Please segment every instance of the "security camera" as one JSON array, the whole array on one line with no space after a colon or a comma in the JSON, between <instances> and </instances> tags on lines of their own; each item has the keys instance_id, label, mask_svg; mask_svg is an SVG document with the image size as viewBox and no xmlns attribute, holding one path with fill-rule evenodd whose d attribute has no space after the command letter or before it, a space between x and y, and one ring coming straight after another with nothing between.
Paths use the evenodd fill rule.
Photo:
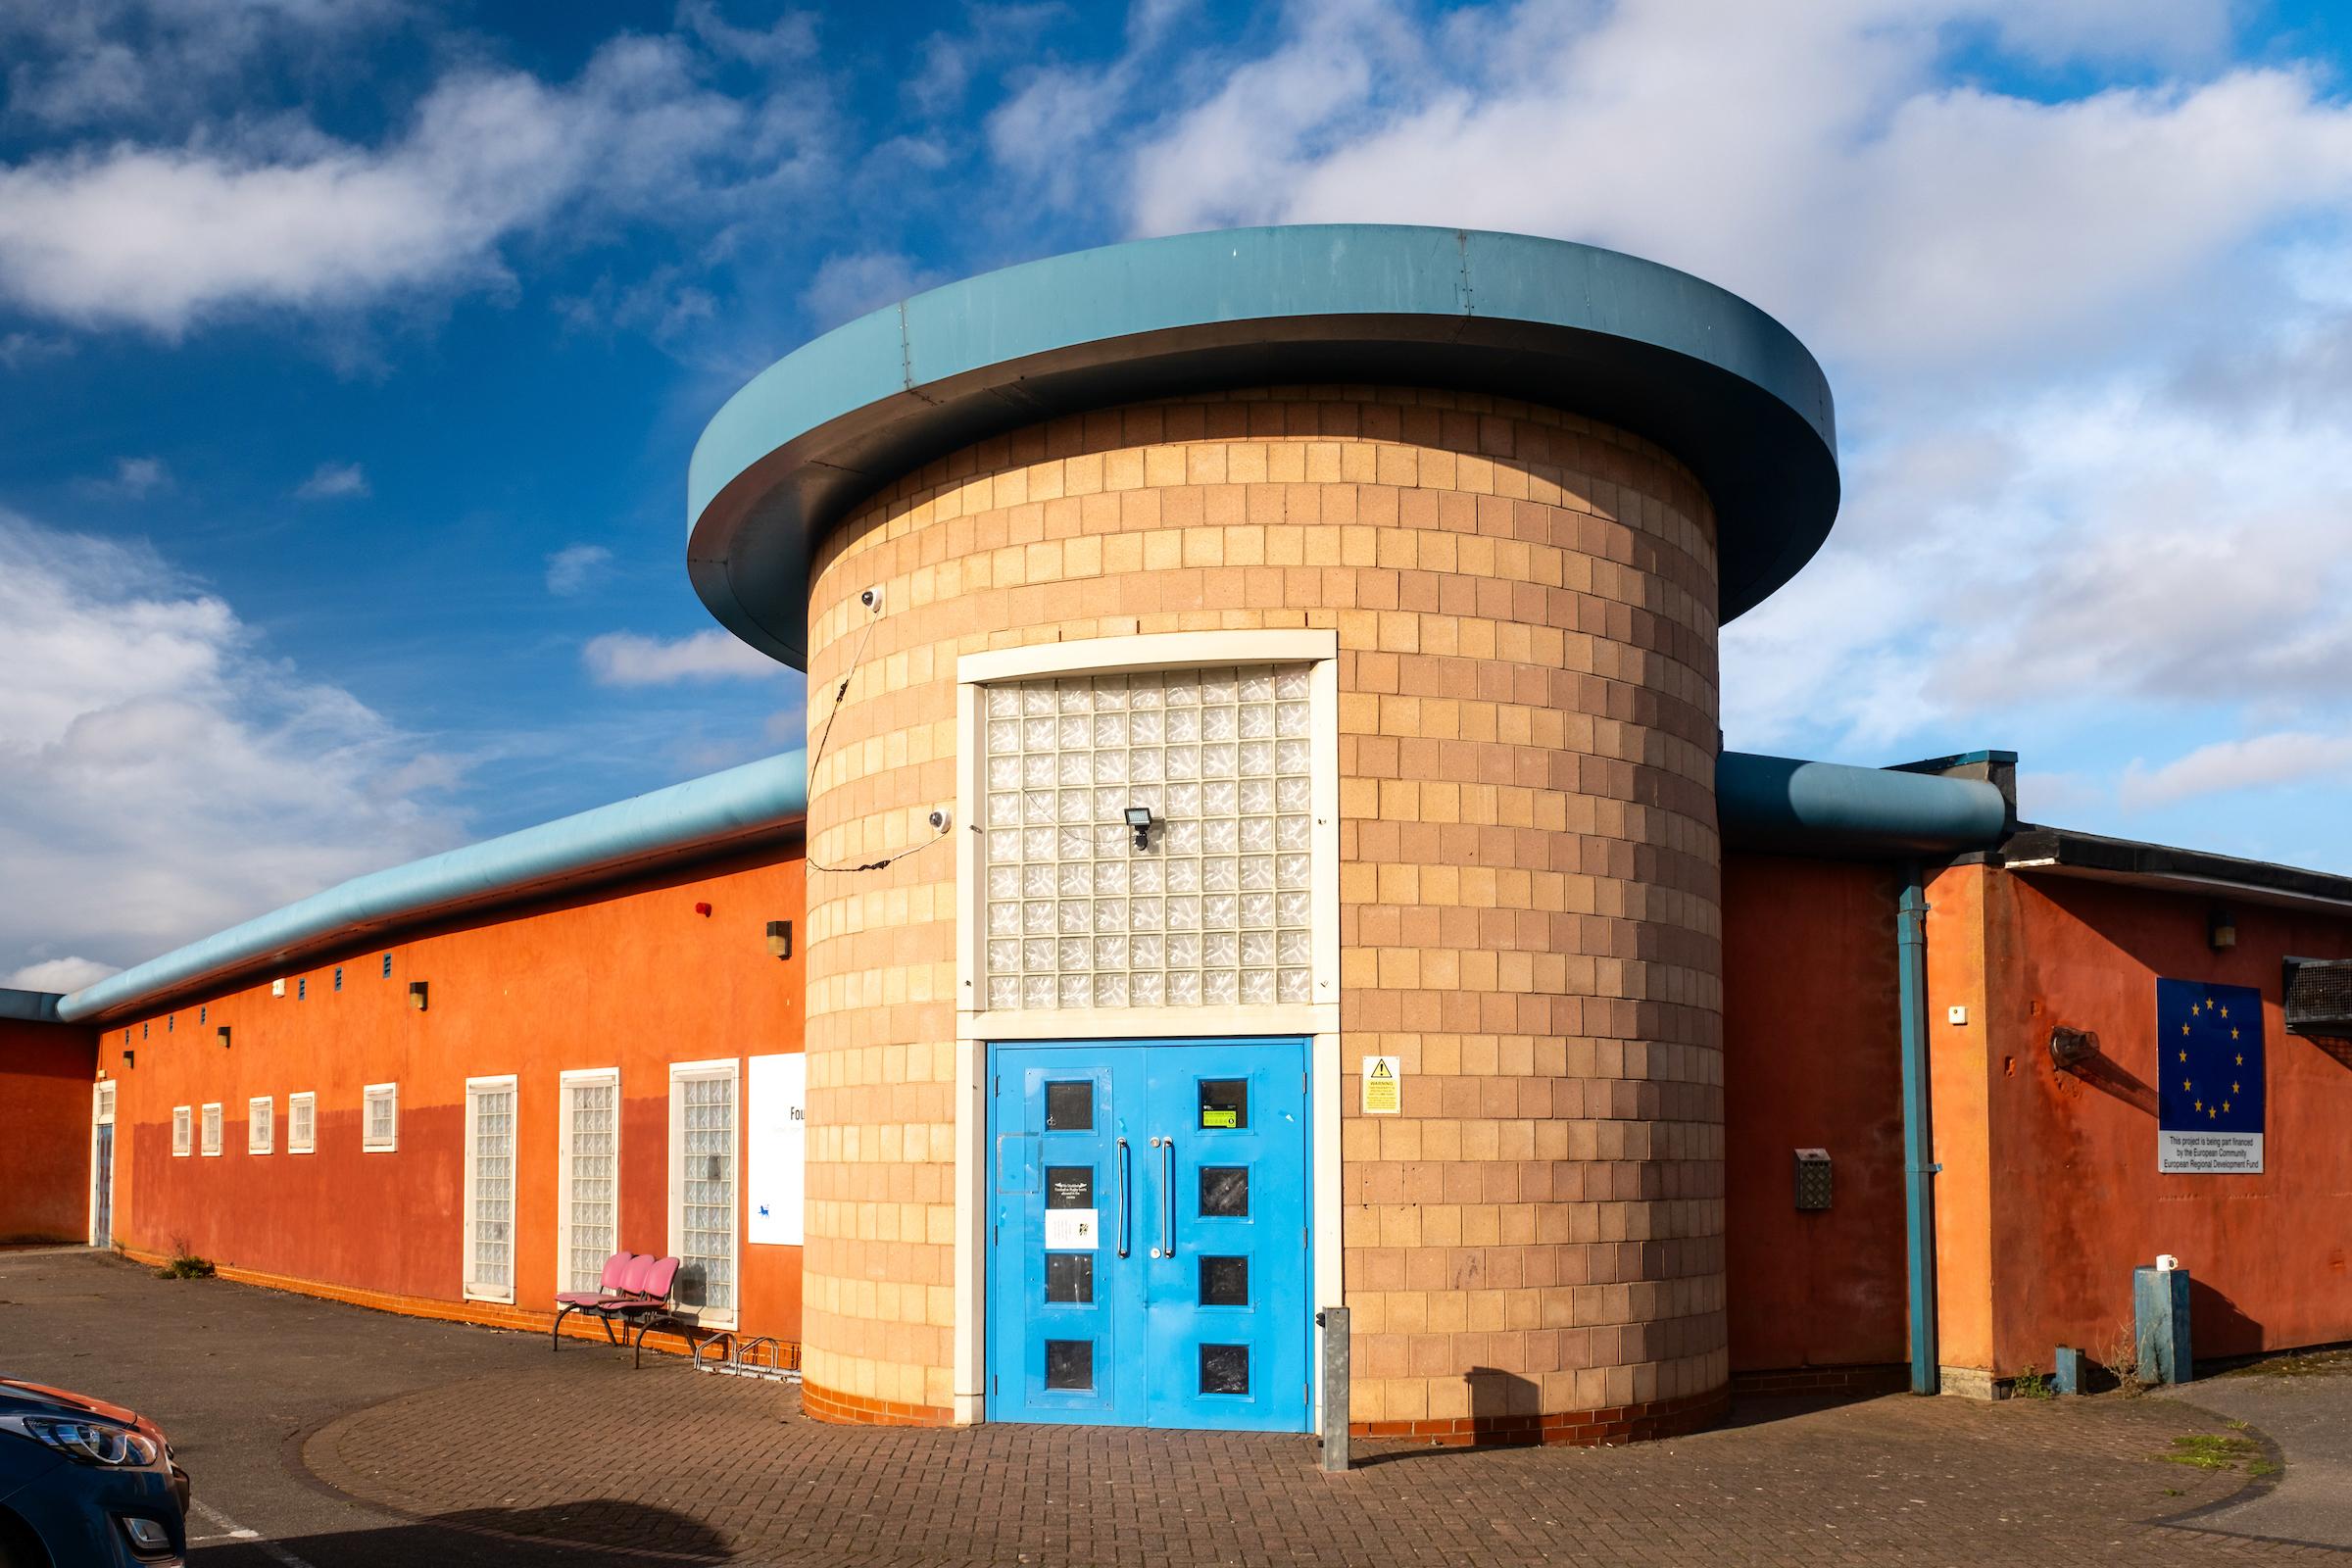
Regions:
<instances>
[{"instance_id":1,"label":"security camera","mask_svg":"<svg viewBox=\"0 0 2352 1568\"><path fill-rule=\"evenodd\" d=\"M951 828L953 819L951 811L945 808L936 808L929 812L927 820L932 829L938 833L945 833Z\"/></svg>"},{"instance_id":2,"label":"security camera","mask_svg":"<svg viewBox=\"0 0 2352 1568\"><path fill-rule=\"evenodd\" d=\"M882 608L883 590L879 585L865 588L859 595L859 603L870 612L878 613Z\"/></svg>"}]
</instances>

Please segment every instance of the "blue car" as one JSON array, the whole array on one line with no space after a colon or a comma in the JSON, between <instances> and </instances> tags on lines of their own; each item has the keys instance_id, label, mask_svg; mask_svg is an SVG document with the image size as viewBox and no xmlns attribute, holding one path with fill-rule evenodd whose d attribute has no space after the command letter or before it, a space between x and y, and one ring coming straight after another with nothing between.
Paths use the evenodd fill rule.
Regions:
<instances>
[{"instance_id":1,"label":"blue car","mask_svg":"<svg viewBox=\"0 0 2352 1568\"><path fill-rule=\"evenodd\" d=\"M171 1446L153 1423L129 1410L83 1396L11 1379L0 1379L0 1568L163 1568L183 1563L186 1546L184 1518L189 1492L188 1476L172 1460Z\"/></svg>"}]
</instances>

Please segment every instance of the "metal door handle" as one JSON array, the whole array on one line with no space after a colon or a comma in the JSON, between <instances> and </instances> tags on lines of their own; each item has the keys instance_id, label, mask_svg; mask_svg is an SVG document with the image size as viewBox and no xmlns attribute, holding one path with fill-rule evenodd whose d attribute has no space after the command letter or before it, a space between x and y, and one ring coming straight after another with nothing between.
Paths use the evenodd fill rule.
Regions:
<instances>
[{"instance_id":1,"label":"metal door handle","mask_svg":"<svg viewBox=\"0 0 2352 1568\"><path fill-rule=\"evenodd\" d=\"M1131 1151L1128 1139L1121 1137L1116 1140L1118 1170L1119 1207L1119 1235L1117 1254L1121 1259L1130 1255L1130 1174Z\"/></svg>"},{"instance_id":2,"label":"metal door handle","mask_svg":"<svg viewBox=\"0 0 2352 1568\"><path fill-rule=\"evenodd\" d=\"M1175 1256L1174 1236L1174 1140L1172 1136L1162 1140L1163 1157L1162 1184L1162 1255L1171 1259Z\"/></svg>"}]
</instances>

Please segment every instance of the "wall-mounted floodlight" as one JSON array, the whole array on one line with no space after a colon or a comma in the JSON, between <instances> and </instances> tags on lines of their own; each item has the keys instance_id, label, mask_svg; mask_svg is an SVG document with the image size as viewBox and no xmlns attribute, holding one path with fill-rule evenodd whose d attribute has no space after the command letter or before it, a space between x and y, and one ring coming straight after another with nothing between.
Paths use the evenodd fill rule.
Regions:
<instances>
[{"instance_id":1,"label":"wall-mounted floodlight","mask_svg":"<svg viewBox=\"0 0 2352 1568\"><path fill-rule=\"evenodd\" d=\"M791 920L771 920L766 923L765 931L767 952L779 959L790 957L792 953L793 929Z\"/></svg>"},{"instance_id":2,"label":"wall-mounted floodlight","mask_svg":"<svg viewBox=\"0 0 2352 1568\"><path fill-rule=\"evenodd\" d=\"M407 995L411 1008L420 1012L426 1010L428 999L427 982L419 980L409 983Z\"/></svg>"},{"instance_id":3,"label":"wall-mounted floodlight","mask_svg":"<svg viewBox=\"0 0 2352 1568\"><path fill-rule=\"evenodd\" d=\"M1153 822L1152 814L1148 807L1131 806L1124 810L1125 821L1134 831L1134 848L1140 852L1149 848L1149 834Z\"/></svg>"}]
</instances>

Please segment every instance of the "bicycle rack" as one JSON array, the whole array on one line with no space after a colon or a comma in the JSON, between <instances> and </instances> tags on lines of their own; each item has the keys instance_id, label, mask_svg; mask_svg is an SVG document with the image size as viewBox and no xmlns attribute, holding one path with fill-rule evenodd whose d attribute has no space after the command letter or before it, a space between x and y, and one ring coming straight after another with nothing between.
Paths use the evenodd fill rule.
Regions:
<instances>
[{"instance_id":1,"label":"bicycle rack","mask_svg":"<svg viewBox=\"0 0 2352 1568\"><path fill-rule=\"evenodd\" d=\"M723 1331L696 1344L693 1353L693 1367L697 1371L797 1383L800 1379L798 1347L765 1335L740 1340L734 1334ZM727 1347L723 1357L705 1358L704 1348L716 1347L723 1340Z\"/></svg>"}]
</instances>

